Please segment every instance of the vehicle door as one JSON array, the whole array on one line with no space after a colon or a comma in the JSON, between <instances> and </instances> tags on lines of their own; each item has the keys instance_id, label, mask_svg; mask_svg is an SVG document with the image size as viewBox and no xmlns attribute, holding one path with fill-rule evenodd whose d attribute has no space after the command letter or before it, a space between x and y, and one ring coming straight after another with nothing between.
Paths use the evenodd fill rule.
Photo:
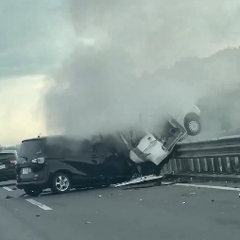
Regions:
<instances>
[{"instance_id":1,"label":"vehicle door","mask_svg":"<svg viewBox=\"0 0 240 240\"><path fill-rule=\"evenodd\" d=\"M81 179L84 177L90 180L95 178L99 178L100 176L97 166L98 162L97 163L96 153L91 142L92 141L83 141L79 142L77 141L73 141L71 142L71 146L67 147L65 147L65 151L67 151L63 154L65 161L64 159L65 164L70 166L75 169L70 171L75 172L74 176L75 174L76 179Z\"/></svg>"}]
</instances>

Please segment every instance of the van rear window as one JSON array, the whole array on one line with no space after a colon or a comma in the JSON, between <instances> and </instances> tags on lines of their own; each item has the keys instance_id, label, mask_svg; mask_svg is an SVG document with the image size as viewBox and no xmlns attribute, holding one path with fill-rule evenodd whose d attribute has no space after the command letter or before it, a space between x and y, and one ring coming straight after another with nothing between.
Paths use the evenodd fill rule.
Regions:
<instances>
[{"instance_id":1,"label":"van rear window","mask_svg":"<svg viewBox=\"0 0 240 240\"><path fill-rule=\"evenodd\" d=\"M42 139L36 140L38 139L34 140L23 141L21 145L19 153L19 157L22 157L30 159L34 157L41 152L42 148Z\"/></svg>"}]
</instances>

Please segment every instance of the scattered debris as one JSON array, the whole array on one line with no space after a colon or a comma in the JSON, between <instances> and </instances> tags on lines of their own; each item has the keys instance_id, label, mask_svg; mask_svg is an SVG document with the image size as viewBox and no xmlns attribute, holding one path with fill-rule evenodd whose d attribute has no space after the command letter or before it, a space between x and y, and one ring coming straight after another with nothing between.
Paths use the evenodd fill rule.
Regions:
<instances>
[{"instance_id":1,"label":"scattered debris","mask_svg":"<svg viewBox=\"0 0 240 240\"><path fill-rule=\"evenodd\" d=\"M127 181L117 184L112 184L111 187L120 187L132 185L137 185L142 184L151 183L151 186L153 186L152 183L156 183L158 181L162 181L160 180L164 177L162 176L149 175L147 176L140 177L130 180L131 181Z\"/></svg>"},{"instance_id":2,"label":"scattered debris","mask_svg":"<svg viewBox=\"0 0 240 240\"><path fill-rule=\"evenodd\" d=\"M7 199L13 198L13 196L7 195L6 198Z\"/></svg>"}]
</instances>

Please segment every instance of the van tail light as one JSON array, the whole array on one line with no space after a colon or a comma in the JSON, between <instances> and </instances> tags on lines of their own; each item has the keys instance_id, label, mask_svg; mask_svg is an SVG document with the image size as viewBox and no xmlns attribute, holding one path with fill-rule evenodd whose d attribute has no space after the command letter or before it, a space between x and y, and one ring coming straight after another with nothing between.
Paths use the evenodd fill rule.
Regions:
<instances>
[{"instance_id":1,"label":"van tail light","mask_svg":"<svg viewBox=\"0 0 240 240\"><path fill-rule=\"evenodd\" d=\"M16 165L17 164L17 160L10 160L10 162L12 165Z\"/></svg>"},{"instance_id":2,"label":"van tail light","mask_svg":"<svg viewBox=\"0 0 240 240\"><path fill-rule=\"evenodd\" d=\"M39 164L44 164L45 160L45 158L41 157L40 158L36 158L31 160L32 163Z\"/></svg>"}]
</instances>

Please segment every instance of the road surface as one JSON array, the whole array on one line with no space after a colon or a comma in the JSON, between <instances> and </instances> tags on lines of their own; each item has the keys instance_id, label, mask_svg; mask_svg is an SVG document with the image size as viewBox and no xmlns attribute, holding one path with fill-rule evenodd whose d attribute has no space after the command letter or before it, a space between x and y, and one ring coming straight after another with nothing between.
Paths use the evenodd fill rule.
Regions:
<instances>
[{"instance_id":1,"label":"road surface","mask_svg":"<svg viewBox=\"0 0 240 240\"><path fill-rule=\"evenodd\" d=\"M188 185L183 186L179 185L165 185L148 188L126 190L115 188L96 189L81 191L74 191L67 194L57 195L46 193L36 198L31 198L23 195L23 191L18 190L14 190L14 186L6 186L3 184L0 188L0 240L72 240L76 239L89 240L120 240L124 239L139 240L178 240L182 239L187 240L214 240L239 239L240 235L240 205L239 190L236 184L227 185L227 189L215 189L198 186L202 183L195 183L199 185L192 187ZM218 186L226 187L226 183L218 183Z\"/></svg>"}]
</instances>

